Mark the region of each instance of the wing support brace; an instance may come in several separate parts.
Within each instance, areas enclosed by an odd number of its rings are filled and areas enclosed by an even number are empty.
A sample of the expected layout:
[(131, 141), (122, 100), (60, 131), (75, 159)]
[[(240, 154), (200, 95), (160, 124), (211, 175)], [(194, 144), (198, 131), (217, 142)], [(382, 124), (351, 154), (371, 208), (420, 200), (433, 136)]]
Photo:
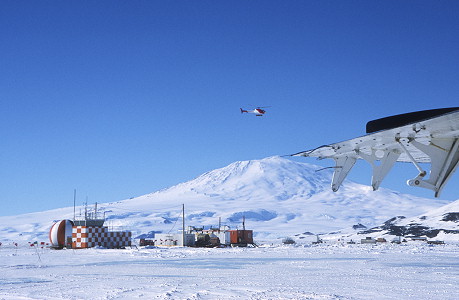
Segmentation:
[[(373, 150), (371, 155), (366, 154), (358, 150), (355, 150), (357, 156), (343, 156), (334, 158), (336, 164), (331, 186), (334, 192), (338, 191), (339, 187), (347, 176), (349, 172), (356, 162), (357, 158), (359, 156), (371, 164), (373, 170), (372, 183), (373, 190), (377, 190), (385, 177), (394, 165), (401, 153), (398, 149), (387, 149), (383, 150)], [(381, 158), (377, 156), (376, 153), (381, 154)]]
[[(408, 142), (422, 152), (429, 156), (431, 163), (431, 168), (429, 174), (429, 178), (425, 179), (427, 172), (418, 164), (404, 144), (400, 141), (400, 137), (396, 137), (396, 141), (412, 163), (413, 163), (419, 172), (416, 177), (407, 181), (409, 186), (426, 188), (435, 191), (435, 197), (439, 197), (442, 190), (459, 165), (459, 139), (446, 139), (432, 138), (429, 145), (417, 141), (413, 138), (408, 138)], [(372, 183), (373, 190), (377, 190), (385, 177), (389, 172), (398, 159), (402, 152), (397, 148), (390, 148), (392, 149), (376, 150), (372, 149), (372, 154), (367, 154), (362, 152), (357, 148), (354, 155), (334, 157), (336, 164), (331, 186), (333, 191), (337, 191), (359, 157), (371, 164), (373, 170)]]
[(335, 157), (334, 159), (336, 163), (336, 165), (331, 185), (332, 189), (335, 193), (339, 188), (341, 184), (347, 176), (347, 175), (352, 168), (356, 162), (357, 158), (355, 157), (346, 156), (343, 156), (339, 157)]
[(378, 189), (383, 180), (392, 168), (401, 154), (400, 150), (393, 148), (395, 149), (373, 150), (371, 155), (365, 154), (356, 149), (356, 151), (360, 157), (366, 161), (371, 164), (373, 170), (371, 186), (372, 185), (374, 192)]
[(438, 139), (432, 138), (428, 145), (419, 142), (413, 139), (409, 139), (409, 143), (430, 157), (431, 164), (431, 168), (428, 180), (424, 179), (426, 172), (419, 166), (398, 138), (397, 141), (402, 147), (410, 159), (420, 172), (415, 178), (407, 181), (407, 184), (410, 186), (426, 188), (435, 191), (435, 197), (439, 197), (440, 194), (447, 182), (458, 167), (459, 159), (459, 139)]

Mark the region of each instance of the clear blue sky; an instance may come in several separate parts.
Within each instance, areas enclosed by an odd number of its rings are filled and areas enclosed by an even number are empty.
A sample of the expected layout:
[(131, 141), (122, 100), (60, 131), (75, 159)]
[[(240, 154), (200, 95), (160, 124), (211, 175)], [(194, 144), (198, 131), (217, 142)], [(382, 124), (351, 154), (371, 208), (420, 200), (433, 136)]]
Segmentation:
[[(73, 205), (73, 189), (78, 191), (77, 203), (115, 201), (145, 194), (189, 180), (205, 172), (239, 160), (259, 159), (270, 156), (290, 154), (362, 135), (369, 120), (390, 115), (431, 108), (459, 106), (459, 1), (255, 1), (0, 1), (0, 179), (1, 215), (11, 215)], [(418, 174), (411, 164), (395, 167), (381, 186), (426, 197), (434, 197), (431, 191), (406, 187), (405, 181)], [(365, 162), (359, 162), (349, 178), (360, 183), (370, 184), (371, 171)], [(240, 114), (239, 107), (271, 106), (264, 118)], [(459, 199), (459, 174), (446, 187), (442, 199)], [(297, 159), (326, 166), (333, 162)]]

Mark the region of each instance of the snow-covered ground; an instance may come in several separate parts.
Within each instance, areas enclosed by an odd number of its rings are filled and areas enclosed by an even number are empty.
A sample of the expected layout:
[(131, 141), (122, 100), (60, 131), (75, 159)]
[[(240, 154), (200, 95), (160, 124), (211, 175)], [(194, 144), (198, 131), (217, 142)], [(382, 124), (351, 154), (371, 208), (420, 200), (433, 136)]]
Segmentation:
[(0, 299), (133, 299), (137, 298), (154, 299), (457, 299), (459, 283), (459, 244), (452, 244), (431, 246), (420, 242), (411, 242), (407, 244), (360, 245), (336, 244), (284, 246), (265, 246), (258, 248), (161, 248), (114, 250), (103, 249), (61, 250), (39, 249), (21, 245), (17, 249), (11, 244), (0, 246)]

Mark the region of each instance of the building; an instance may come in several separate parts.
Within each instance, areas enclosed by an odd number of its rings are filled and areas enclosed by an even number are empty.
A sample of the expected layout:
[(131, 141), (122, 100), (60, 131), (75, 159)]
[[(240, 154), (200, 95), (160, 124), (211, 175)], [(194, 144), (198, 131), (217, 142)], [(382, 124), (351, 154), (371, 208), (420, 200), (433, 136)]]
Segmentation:
[(72, 229), (72, 248), (76, 249), (96, 247), (97, 246), (107, 248), (122, 248), (126, 247), (131, 246), (131, 231), (109, 231), (108, 227), (102, 226), (74, 226)]
[(254, 244), (253, 239), (253, 232), (252, 230), (248, 230), (242, 229), (244, 230), (229, 230), (230, 236), (230, 244), (233, 246), (240, 246), (244, 247), (250, 244)]
[(131, 231), (109, 231), (107, 226), (103, 226), (105, 219), (90, 219), (86, 218), (83, 220), (61, 220), (52, 225), (49, 233), (49, 237), (52, 247), (56, 249), (69, 248), (79, 249), (84, 248), (89, 248), (98, 246), (106, 248), (121, 248), (131, 246)]
[[(159, 234), (155, 234), (154, 242), (155, 246), (194, 246), (195, 244), (195, 236), (196, 235), (187, 233), (183, 235), (182, 233), (172, 234), (161, 234), (157, 233)], [(185, 242), (183, 242), (183, 238), (185, 238)]]
[(244, 247), (248, 245), (253, 245), (253, 230), (229, 230), (229, 226), (222, 226), (219, 228), (211, 228), (206, 230), (202, 228), (197, 228), (189, 225), (188, 229), (188, 233), (195, 235), (196, 242), (196, 246), (237, 246)]
[(211, 228), (209, 229), (197, 228), (193, 226), (188, 226), (188, 233), (195, 235), (196, 246), (212, 246), (225, 245), (229, 246), (231, 244), (230, 237), (229, 226), (222, 226), (219, 228)]
[(361, 244), (376, 244), (376, 240), (371, 237), (366, 237), (365, 239), (361, 239)]
[(408, 238), (412, 240), (413, 241), (421, 241), (425, 242), (427, 241), (427, 237), (423, 236), (425, 237), (421, 236), (406, 236), (406, 238)]

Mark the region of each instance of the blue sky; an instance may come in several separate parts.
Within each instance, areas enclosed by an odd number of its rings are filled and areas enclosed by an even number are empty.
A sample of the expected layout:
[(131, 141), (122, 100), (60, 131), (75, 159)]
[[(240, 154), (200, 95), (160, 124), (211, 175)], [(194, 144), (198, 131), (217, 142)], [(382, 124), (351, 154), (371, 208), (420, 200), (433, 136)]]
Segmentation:
[[(115, 201), (145, 194), (189, 180), (205, 172), (240, 160), (259, 159), (270, 156), (290, 154), (365, 134), (366, 121), (395, 114), (433, 108), (459, 106), (459, 2), (452, 1), (1, 1), (0, 6), (0, 123), (1, 150), (0, 161), (1, 215), (11, 215), (73, 205), (73, 189), (78, 191), (77, 203)], [(381, 186), (425, 197), (433, 197), (432, 191), (407, 187), (404, 182), (418, 174), (412, 165), (400, 165), (392, 171)], [(360, 183), (370, 184), (371, 170), (364, 162), (359, 162), (349, 178)], [(240, 114), (239, 107), (271, 106), (264, 118)], [(459, 199), (457, 173), (445, 189), (442, 199)], [(333, 162), (297, 159), (301, 161), (329, 166)]]

